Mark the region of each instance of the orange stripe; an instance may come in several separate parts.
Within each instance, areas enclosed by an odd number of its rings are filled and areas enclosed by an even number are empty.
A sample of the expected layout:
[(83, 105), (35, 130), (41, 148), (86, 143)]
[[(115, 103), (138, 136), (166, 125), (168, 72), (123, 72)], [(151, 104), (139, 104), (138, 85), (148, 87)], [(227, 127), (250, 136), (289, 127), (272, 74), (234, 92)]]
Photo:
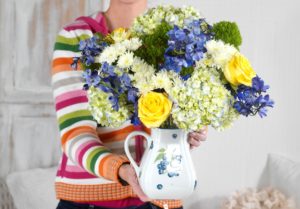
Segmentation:
[[(104, 143), (105, 142), (112, 142), (125, 140), (124, 135), (127, 135), (131, 132), (135, 130), (133, 125), (130, 125), (126, 127), (125, 128), (110, 132), (106, 133), (98, 133), (98, 135)], [(121, 135), (123, 136), (120, 136)]]
[(148, 127), (143, 126), (143, 128), (142, 128), (144, 132), (145, 132), (150, 135), (151, 135), (151, 128), (146, 128)]
[[(55, 59), (52, 63), (52, 72), (51, 70), (52, 75), (53, 75), (60, 72), (66, 71), (70, 71), (74, 70), (71, 66), (71, 65), (73, 62), (72, 58), (59, 58)], [(78, 71), (82, 70), (80, 63), (78, 63), (77, 68)]]
[[(61, 182), (55, 182), (55, 186), (56, 196), (57, 199), (62, 199), (79, 202), (94, 201), (102, 201), (117, 200), (124, 199), (130, 197), (137, 197), (137, 195), (133, 193), (131, 186), (122, 186), (115, 183), (110, 184), (90, 185), (81, 185), (69, 184)], [(168, 204), (169, 208), (177, 208), (182, 206), (182, 201), (178, 200), (152, 200), (151, 202), (158, 206), (163, 207), (164, 204)]]
[(57, 58), (52, 61), (52, 67), (54, 67), (58, 65), (68, 64), (72, 64), (73, 62), (73, 58), (71, 57), (69, 58)]
[[(70, 64), (64, 64), (62, 65), (58, 65), (52, 68), (52, 74), (54, 74), (60, 72), (66, 71), (70, 71), (74, 70), (71, 66)], [(81, 70), (79, 66), (77, 69), (77, 70)]]
[(96, 138), (96, 134), (95, 134), (96, 130), (93, 128), (89, 126), (79, 126), (81, 127), (77, 127), (72, 129), (68, 131), (63, 135), (61, 139), (61, 143), (65, 151), (65, 145), (67, 141), (71, 139), (80, 134), (85, 133), (91, 133), (95, 135), (95, 136)]
[(104, 166), (103, 166), (105, 162), (105, 161), (110, 160), (108, 159), (114, 156), (110, 155), (112, 154), (108, 155), (102, 158), (102, 160), (100, 162), (99, 168), (99, 172), (100, 176), (104, 176), (105, 170), (104, 171)]

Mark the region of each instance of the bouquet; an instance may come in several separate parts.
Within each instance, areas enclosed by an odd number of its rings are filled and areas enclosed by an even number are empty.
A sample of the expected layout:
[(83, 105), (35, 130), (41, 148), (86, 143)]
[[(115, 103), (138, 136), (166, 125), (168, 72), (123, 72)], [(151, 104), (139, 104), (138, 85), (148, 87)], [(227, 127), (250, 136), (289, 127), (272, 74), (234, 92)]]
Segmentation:
[(172, 6), (158, 6), (148, 10), (134, 20), (133, 25), (129, 28), (118, 28), (106, 36), (97, 33), (91, 38), (80, 42), (81, 57), (74, 57), (73, 67), (77, 68), (78, 63), (83, 70), (84, 88), (88, 92), (89, 108), (94, 118), (100, 125), (108, 127), (118, 127), (128, 120), (135, 125), (142, 124), (149, 128), (176, 128), (188, 130), (198, 130), (205, 126), (210, 125), (218, 130), (222, 130), (230, 126), (240, 115), (246, 116), (259, 114), (260, 118), (266, 116), (268, 107), (273, 107), (274, 103), (266, 92), (269, 88), (253, 69), (249, 61), (239, 50), (242, 40), (237, 24), (233, 22), (222, 21), (211, 25), (192, 7), (176, 8)]

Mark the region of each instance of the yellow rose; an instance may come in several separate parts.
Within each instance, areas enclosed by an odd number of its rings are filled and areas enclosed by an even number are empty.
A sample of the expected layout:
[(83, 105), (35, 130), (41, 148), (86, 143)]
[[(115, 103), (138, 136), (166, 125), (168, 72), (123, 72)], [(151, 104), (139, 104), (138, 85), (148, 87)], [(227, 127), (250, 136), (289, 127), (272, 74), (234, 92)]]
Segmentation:
[(123, 28), (118, 28), (116, 29), (115, 29), (112, 33), (107, 36), (108, 39), (114, 43), (120, 42), (125, 40), (129, 38), (130, 36), (130, 34), (127, 29)]
[(252, 78), (255, 77), (256, 73), (251, 66), (251, 65), (247, 58), (242, 55), (238, 53), (236, 53), (231, 59), (226, 66), (224, 70), (224, 74), (228, 82), (232, 84), (233, 86), (237, 86), (241, 84), (243, 84), (247, 86), (252, 86)]
[(139, 98), (138, 103), (138, 115), (140, 119), (145, 126), (149, 128), (156, 128), (160, 126), (168, 117), (170, 114), (172, 107), (172, 103), (165, 94), (156, 92), (150, 92), (148, 93), (143, 95)]

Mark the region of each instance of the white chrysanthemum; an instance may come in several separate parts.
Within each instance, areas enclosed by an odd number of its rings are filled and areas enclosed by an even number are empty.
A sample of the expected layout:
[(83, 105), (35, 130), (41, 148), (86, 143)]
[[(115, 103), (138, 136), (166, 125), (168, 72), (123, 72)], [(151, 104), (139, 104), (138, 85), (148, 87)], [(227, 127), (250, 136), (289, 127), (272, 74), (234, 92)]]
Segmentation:
[(133, 63), (133, 58), (134, 54), (131, 52), (126, 52), (126, 53), (120, 56), (118, 61), (117, 66), (121, 68), (126, 68), (130, 67)]
[(153, 85), (156, 87), (154, 88), (169, 89), (172, 87), (172, 81), (171, 81), (169, 76), (168, 71), (163, 70), (163, 71), (158, 72), (153, 78)]
[(112, 46), (110, 47), (106, 47), (100, 55), (96, 58), (96, 62), (100, 63), (107, 62), (110, 64), (111, 64), (115, 61), (117, 60), (118, 56), (118, 55), (114, 47)]
[(119, 42), (121, 43), (116, 43), (111, 46), (114, 47), (114, 50), (117, 56), (119, 56), (125, 53), (126, 51), (126, 46), (122, 43), (124, 42)]
[(122, 43), (126, 48), (128, 50), (134, 51), (138, 49), (142, 44), (142, 42), (139, 38), (133, 37), (135, 38), (132, 38), (128, 40), (123, 41)]
[(224, 68), (231, 59), (234, 54), (238, 52), (238, 50), (234, 47), (228, 44), (226, 44), (222, 41), (221, 40), (215, 41), (216, 40), (211, 40), (206, 43), (206, 45), (207, 53), (212, 56), (212, 60), (213, 58), (215, 65), (216, 63), (218, 67), (223, 68)]
[(135, 56), (133, 62), (133, 64), (131, 70), (136, 73), (137, 72), (139, 72), (143, 70), (147, 64), (140, 58)]
[(140, 80), (139, 80), (136, 82), (135, 82), (134, 86), (139, 89), (139, 90), (138, 94), (141, 95), (141, 94), (145, 94), (155, 89), (153, 85), (151, 85), (151, 82), (147, 79), (140, 78)]

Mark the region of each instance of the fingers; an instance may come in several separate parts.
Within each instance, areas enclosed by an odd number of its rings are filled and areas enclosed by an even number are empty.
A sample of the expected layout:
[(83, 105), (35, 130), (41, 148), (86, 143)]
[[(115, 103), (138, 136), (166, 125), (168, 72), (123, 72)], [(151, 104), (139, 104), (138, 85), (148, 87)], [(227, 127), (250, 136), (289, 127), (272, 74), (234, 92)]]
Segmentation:
[(201, 141), (194, 138), (195, 137), (190, 137), (189, 139), (189, 143), (191, 147), (196, 147), (200, 146), (201, 142)]
[(128, 182), (131, 186), (134, 192), (140, 199), (140, 200), (144, 202), (151, 201), (151, 199), (147, 197), (148, 196), (144, 193), (139, 184), (136, 174), (134, 173), (129, 180), (129, 182)]
[(139, 184), (137, 180), (135, 183), (131, 184), (132, 188), (134, 192), (140, 199), (140, 200), (144, 202), (151, 201), (151, 199), (147, 197), (148, 196), (144, 193)]
[(207, 126), (202, 129), (198, 131), (191, 132), (190, 135), (192, 137), (196, 139), (197, 140), (205, 141), (207, 137), (207, 134), (208, 130)]
[(188, 141), (190, 145), (190, 149), (192, 149), (196, 147), (200, 146), (201, 142), (206, 140), (207, 136), (207, 132), (208, 128), (207, 126), (198, 131), (196, 131), (189, 133), (189, 137)]

